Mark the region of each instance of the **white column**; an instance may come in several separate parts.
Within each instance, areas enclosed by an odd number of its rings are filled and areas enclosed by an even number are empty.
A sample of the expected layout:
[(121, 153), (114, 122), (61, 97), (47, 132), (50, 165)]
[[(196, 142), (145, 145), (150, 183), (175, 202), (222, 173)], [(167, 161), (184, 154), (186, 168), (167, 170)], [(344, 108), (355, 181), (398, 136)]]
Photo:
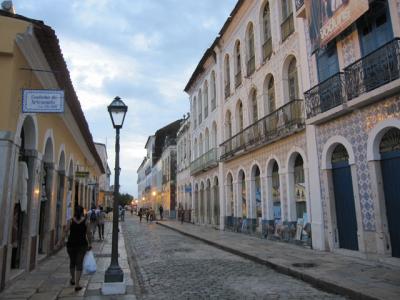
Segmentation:
[(311, 223), (312, 233), (312, 240), (313, 248), (320, 250), (325, 250), (325, 236), (323, 220), (323, 215), (321, 197), (321, 184), (319, 174), (319, 164), (317, 146), (315, 125), (307, 125), (306, 129), (307, 147), (308, 153), (309, 175), (309, 182), (313, 184), (309, 184), (310, 196), (310, 213), (309, 218)]

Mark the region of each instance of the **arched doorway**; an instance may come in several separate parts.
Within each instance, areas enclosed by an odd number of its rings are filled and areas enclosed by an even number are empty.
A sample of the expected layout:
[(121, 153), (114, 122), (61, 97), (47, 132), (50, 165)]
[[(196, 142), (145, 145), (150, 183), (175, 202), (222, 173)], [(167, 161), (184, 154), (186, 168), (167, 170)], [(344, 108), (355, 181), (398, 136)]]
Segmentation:
[(199, 211), (200, 215), (199, 223), (204, 224), (205, 205), (204, 188), (205, 190), (204, 184), (205, 183), (201, 182), (200, 187), (200, 207)]
[(281, 194), (280, 187), (279, 168), (278, 164), (275, 160), (272, 167), (272, 174), (271, 178), (272, 182), (272, 195), (273, 211), (273, 215), (274, 221), (275, 223), (280, 222), (281, 222), (282, 218), (281, 205)]
[(335, 205), (339, 245), (340, 248), (352, 250), (358, 250), (357, 225), (354, 196), (353, 189), (351, 171), (349, 163), (349, 156), (347, 150), (342, 144), (338, 144), (333, 151), (331, 159), (332, 167), (332, 178), (334, 191)]
[(392, 253), (393, 257), (400, 257), (400, 220), (399, 216), (400, 208), (400, 203), (399, 199), (400, 191), (399, 179), (400, 175), (400, 130), (397, 128), (390, 128), (385, 134), (382, 139), (380, 144), (381, 166), (386, 209), (386, 213), (390, 238)]
[(62, 232), (62, 220), (63, 200), (64, 196), (65, 176), (65, 155), (64, 151), (62, 151), (60, 157), (58, 165), (57, 188), (56, 214), (55, 223), (55, 244), (56, 246), (59, 242), (61, 238)]
[(50, 137), (46, 142), (45, 149), (41, 171), (41, 184), (40, 201), (39, 224), (39, 235), (38, 254), (47, 254), (49, 242), (48, 238), (51, 213), (50, 211), (52, 195), (53, 169), (54, 169), (53, 160), (54, 155), (53, 150), (53, 143)]
[(211, 202), (211, 184), (210, 179), (207, 179), (206, 188), (206, 220), (207, 224), (211, 224), (211, 215), (212, 211)]
[(220, 211), (219, 194), (218, 177), (215, 177), (213, 183), (213, 199), (214, 203), (213, 210), (213, 224), (215, 225), (219, 225), (220, 223)]
[(29, 222), (30, 218), (29, 213), (31, 209), (29, 203), (31, 203), (33, 185), (34, 183), (34, 160), (28, 155), (27, 150), (34, 150), (36, 146), (36, 138), (35, 124), (31, 117), (26, 117), (22, 126), (20, 134), (21, 145), (19, 149), (17, 166), (18, 174), (18, 191), (15, 196), (12, 210), (13, 212), (11, 238), (11, 258), (10, 265), (11, 269), (22, 269), (27, 267), (28, 254), (27, 250), (29, 242)]
[(241, 214), (238, 216), (241, 217), (244, 219), (247, 219), (248, 214), (247, 207), (246, 187), (246, 181), (245, 174), (243, 170), (240, 170), (238, 178), (239, 190), (238, 198), (238, 202), (240, 206), (241, 210)]
[(259, 222), (262, 217), (262, 209), (261, 188), (261, 181), (260, 170), (258, 166), (259, 165), (254, 165), (251, 172), (251, 201), (253, 209), (253, 211), (252, 216), (253, 214), (256, 220), (256, 224), (255, 222), (256, 228), (259, 224)]
[(194, 222), (195, 220), (198, 224), (200, 218), (199, 207), (200, 209), (199, 200), (199, 189), (198, 184), (195, 184), (194, 197)]
[(226, 206), (226, 226), (229, 228), (233, 227), (234, 222), (235, 210), (235, 205), (233, 189), (233, 177), (231, 173), (228, 173), (226, 181), (226, 189), (227, 197)]
[(296, 213), (296, 219), (303, 219), (304, 223), (308, 221), (307, 213), (306, 196), (306, 191), (304, 167), (304, 163), (303, 159), (300, 154), (297, 154), (294, 164), (294, 189), (295, 193)]

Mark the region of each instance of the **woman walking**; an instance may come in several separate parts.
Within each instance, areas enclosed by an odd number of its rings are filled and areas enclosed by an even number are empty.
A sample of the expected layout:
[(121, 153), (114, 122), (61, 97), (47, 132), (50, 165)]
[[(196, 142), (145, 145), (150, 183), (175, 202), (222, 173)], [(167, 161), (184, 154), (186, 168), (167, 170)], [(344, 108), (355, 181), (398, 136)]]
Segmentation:
[(87, 223), (84, 213), (83, 207), (79, 205), (75, 207), (74, 217), (70, 221), (68, 225), (69, 235), (67, 243), (67, 250), (70, 260), (70, 271), (71, 277), (70, 284), (75, 286), (75, 291), (81, 290), (82, 288), (79, 284), (80, 279), (82, 271), (83, 264), (83, 260), (86, 252), (91, 249), (91, 245), (90, 232), (86, 223)]

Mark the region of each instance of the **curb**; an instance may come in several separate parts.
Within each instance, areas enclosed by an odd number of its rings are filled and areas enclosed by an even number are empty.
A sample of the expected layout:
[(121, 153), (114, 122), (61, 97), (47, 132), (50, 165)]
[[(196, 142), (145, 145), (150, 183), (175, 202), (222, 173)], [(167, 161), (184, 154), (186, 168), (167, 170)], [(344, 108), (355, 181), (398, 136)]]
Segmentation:
[(222, 250), (230, 253), (244, 258), (252, 261), (259, 264), (265, 265), (278, 272), (301, 280), (310, 284), (315, 287), (319, 289), (327, 292), (344, 296), (349, 297), (352, 299), (361, 300), (377, 300), (379, 299), (363, 293), (359, 291), (344, 287), (332, 282), (309, 275), (292, 268), (272, 262), (268, 260), (262, 259), (256, 256), (248, 254), (227, 246), (218, 243), (181, 230), (169, 225), (160, 223), (161, 222), (156, 221), (156, 224), (175, 231), (181, 234), (201, 241), (209, 245), (213, 246)]

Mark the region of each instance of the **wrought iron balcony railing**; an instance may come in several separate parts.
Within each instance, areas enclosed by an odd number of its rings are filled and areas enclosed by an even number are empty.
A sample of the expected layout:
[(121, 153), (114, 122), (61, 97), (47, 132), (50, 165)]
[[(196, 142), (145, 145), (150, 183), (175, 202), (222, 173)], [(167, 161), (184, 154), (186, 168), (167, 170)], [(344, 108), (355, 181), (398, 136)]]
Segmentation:
[(228, 98), (230, 95), (230, 83), (227, 83), (225, 86), (224, 93), (225, 91), (225, 98)]
[(263, 52), (263, 60), (265, 61), (270, 58), (270, 57), (272, 54), (272, 38), (269, 38), (269, 39), (265, 41), (262, 48)]
[(284, 137), (297, 131), (305, 127), (304, 108), (304, 100), (296, 99), (288, 103), (244, 129), (234, 136), (230, 138), (221, 144), (221, 160), (225, 160), (234, 155), (241, 150), (250, 150), (259, 146), (267, 144)]
[(254, 73), (255, 69), (255, 56), (253, 55), (247, 62), (247, 76), (249, 76)]
[(346, 101), (346, 93), (344, 77), (344, 73), (337, 73), (304, 93), (305, 99), (307, 118), (311, 118), (332, 108), (338, 106)]
[(190, 166), (190, 174), (193, 175), (206, 170), (217, 165), (218, 164), (217, 149), (213, 148), (193, 161)]
[(345, 68), (344, 73), (345, 73), (346, 87), (348, 100), (355, 98), (362, 94), (370, 91), (399, 78), (400, 72), (400, 39), (396, 38)]
[(281, 25), (282, 39), (282, 41), (285, 41), (294, 31), (294, 22), (293, 13), (291, 13), (285, 20)]
[(241, 71), (238, 71), (235, 75), (235, 88), (237, 88), (242, 82), (242, 76)]
[(400, 78), (400, 39), (396, 38), (350, 65), (344, 69), (344, 73), (338, 73), (327, 79), (304, 93), (306, 102), (306, 106), (307, 118), (311, 118), (338, 106), (359, 96)]
[(296, 11), (300, 10), (303, 5), (304, 5), (304, 0), (295, 0)]

